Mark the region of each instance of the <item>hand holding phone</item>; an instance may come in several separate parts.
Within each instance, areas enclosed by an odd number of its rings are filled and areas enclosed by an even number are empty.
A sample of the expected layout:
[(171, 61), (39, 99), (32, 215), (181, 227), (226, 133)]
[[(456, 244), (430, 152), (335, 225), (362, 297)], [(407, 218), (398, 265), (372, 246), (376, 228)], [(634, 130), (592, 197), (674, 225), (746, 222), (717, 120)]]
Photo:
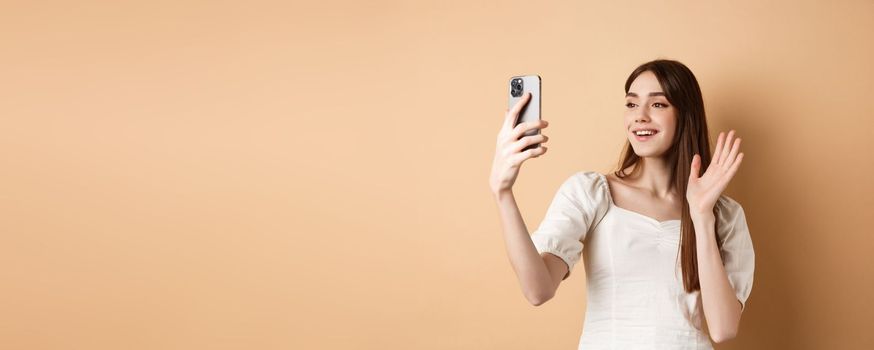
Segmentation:
[(509, 87), (510, 101), (503, 125), (498, 137), (495, 158), (493, 164), (490, 180), (491, 189), (495, 193), (509, 190), (516, 180), (520, 166), (526, 160), (533, 157), (538, 157), (546, 152), (547, 148), (541, 144), (547, 141), (548, 137), (539, 131), (549, 124), (540, 118), (540, 77), (535, 75), (511, 77)]
[[(515, 76), (510, 79), (509, 100), (509, 108), (520, 102), (524, 94), (531, 94), (530, 98), (523, 106), (513, 126), (528, 122), (534, 122), (540, 120), (541, 104), (541, 78), (537, 75), (526, 75), (524, 76)], [(524, 136), (530, 136), (540, 134), (540, 129), (532, 129), (525, 132)], [(539, 142), (525, 147), (521, 151), (526, 151), (530, 149), (540, 147)]]

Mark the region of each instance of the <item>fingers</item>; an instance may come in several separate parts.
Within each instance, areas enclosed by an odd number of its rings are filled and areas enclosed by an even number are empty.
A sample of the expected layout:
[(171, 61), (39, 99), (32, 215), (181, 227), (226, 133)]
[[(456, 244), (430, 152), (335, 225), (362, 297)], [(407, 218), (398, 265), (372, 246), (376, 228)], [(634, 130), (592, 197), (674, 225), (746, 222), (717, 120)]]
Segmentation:
[(508, 111), (505, 117), (505, 123), (508, 127), (512, 128), (516, 121), (521, 110), (528, 101), (530, 100), (531, 94), (530, 92), (524, 94), (520, 100)]
[(696, 179), (699, 177), (700, 173), (700, 156), (697, 154), (695, 154), (691, 162), (690, 174), (690, 178), (692, 179)]
[(526, 160), (533, 157), (538, 157), (544, 154), (547, 150), (547, 146), (542, 146), (530, 149), (523, 152), (516, 153), (510, 157), (510, 162), (512, 166), (519, 166)]
[(727, 181), (732, 177), (737, 170), (743, 154), (740, 151), (741, 138), (735, 138), (735, 130), (731, 129), (726, 135), (722, 132), (720, 132), (714, 154), (712, 164), (716, 164), (722, 171), (721, 173), (728, 176), (723, 177)]
[(741, 138), (736, 138), (726, 159), (724, 163), (726, 167), (731, 167), (736, 160), (736, 157), (739, 152)]
[(727, 179), (732, 179), (735, 174), (738, 170), (744, 155), (742, 152), (737, 155), (737, 157), (735, 160), (732, 164), (727, 173)]
[(540, 120), (521, 123), (514, 128), (512, 134), (513, 140), (521, 139), (522, 135), (534, 129), (542, 129), (547, 127), (549, 123), (545, 120)]
[(735, 130), (730, 130), (726, 139), (722, 146), (722, 149), (720, 155), (719, 164), (725, 164), (728, 159), (730, 151), (732, 147), (733, 137), (735, 133)]
[(723, 132), (720, 132), (717, 139), (717, 143), (714, 149), (714, 153), (712, 157), (712, 163), (720, 164), (719, 163), (719, 161), (723, 144), (724, 139), (724, 135)]
[(549, 138), (546, 135), (541, 134), (528, 136), (523, 137), (517, 141), (514, 142), (511, 148), (514, 153), (520, 151), (526, 147), (533, 144), (542, 143), (546, 142)]
[(508, 108), (505, 113), (505, 117), (503, 125), (504, 130), (505, 129), (510, 129), (512, 128), (514, 123), (515, 123), (516, 116), (515, 116), (510, 113), (510, 109)]

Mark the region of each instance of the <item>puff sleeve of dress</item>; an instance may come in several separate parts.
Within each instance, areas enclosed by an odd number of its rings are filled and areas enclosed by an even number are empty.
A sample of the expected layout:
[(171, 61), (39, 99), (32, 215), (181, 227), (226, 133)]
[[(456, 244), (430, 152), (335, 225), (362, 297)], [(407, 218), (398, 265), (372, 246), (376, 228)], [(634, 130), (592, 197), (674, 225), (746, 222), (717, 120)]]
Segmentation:
[(742, 311), (751, 292), (753, 283), (755, 260), (755, 255), (751, 238), (744, 211), (740, 204), (729, 197), (722, 195), (720, 200), (718, 224), (719, 237), (721, 241), (721, 247), (720, 251), (726, 273), (738, 299), (742, 305)]
[(598, 172), (588, 171), (581, 171), (572, 175), (561, 184), (548, 208), (544, 218), (537, 229), (530, 236), (537, 251), (541, 254), (545, 252), (551, 253), (562, 259), (568, 265), (568, 271), (562, 280), (567, 279), (574, 267), (580, 260), (586, 235), (599, 223), (606, 213), (609, 207), (607, 188)]

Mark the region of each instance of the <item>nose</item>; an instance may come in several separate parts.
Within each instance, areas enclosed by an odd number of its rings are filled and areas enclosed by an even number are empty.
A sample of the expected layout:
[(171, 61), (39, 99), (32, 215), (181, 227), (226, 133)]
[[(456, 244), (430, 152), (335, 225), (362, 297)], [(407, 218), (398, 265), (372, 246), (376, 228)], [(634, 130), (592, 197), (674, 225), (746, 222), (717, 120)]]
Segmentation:
[(649, 121), (650, 119), (647, 112), (644, 110), (642, 110), (639, 114), (634, 117), (635, 124), (636, 123), (640, 123)]

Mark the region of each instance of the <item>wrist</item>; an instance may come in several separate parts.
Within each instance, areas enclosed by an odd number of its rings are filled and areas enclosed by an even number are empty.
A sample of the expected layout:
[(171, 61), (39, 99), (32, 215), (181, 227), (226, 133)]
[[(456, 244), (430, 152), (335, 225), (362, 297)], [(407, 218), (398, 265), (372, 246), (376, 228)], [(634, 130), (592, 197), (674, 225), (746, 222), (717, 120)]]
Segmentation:
[(715, 216), (713, 212), (697, 212), (693, 211), (689, 213), (693, 223), (707, 223), (711, 224), (715, 222)]
[(499, 201), (499, 202), (504, 200), (508, 198), (512, 198), (513, 197), (513, 193), (511, 188), (506, 188), (508, 189), (504, 189), (496, 191), (492, 191), (492, 194), (495, 200)]
[(716, 241), (715, 233), (715, 217), (713, 213), (691, 213), (691, 216), (696, 236), (696, 244), (699, 250), (708, 250), (711, 245), (715, 245)]

